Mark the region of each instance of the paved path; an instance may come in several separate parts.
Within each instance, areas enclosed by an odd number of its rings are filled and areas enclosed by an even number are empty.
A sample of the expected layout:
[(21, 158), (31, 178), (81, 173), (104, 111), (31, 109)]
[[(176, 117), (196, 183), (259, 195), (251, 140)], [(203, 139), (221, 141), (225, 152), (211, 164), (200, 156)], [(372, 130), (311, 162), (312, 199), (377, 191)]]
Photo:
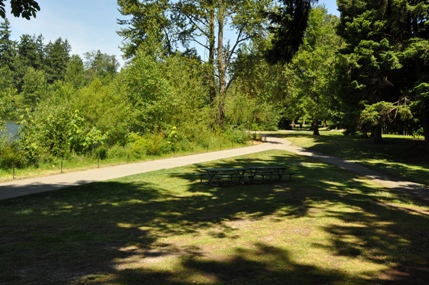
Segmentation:
[(266, 143), (246, 147), (179, 157), (108, 167), (94, 169), (35, 178), (9, 181), (10, 182), (0, 183), (0, 200), (12, 198), (41, 192), (50, 191), (72, 186), (118, 178), (125, 176), (141, 173), (205, 162), (220, 159), (244, 155), (274, 149), (280, 149), (306, 156), (315, 157), (323, 162), (335, 165), (341, 168), (373, 180), (383, 186), (387, 188), (404, 191), (418, 196), (429, 201), (429, 187), (415, 183), (404, 181), (396, 181), (382, 174), (369, 169), (361, 165), (334, 157), (310, 151), (294, 146), (288, 141), (284, 139), (269, 137)]

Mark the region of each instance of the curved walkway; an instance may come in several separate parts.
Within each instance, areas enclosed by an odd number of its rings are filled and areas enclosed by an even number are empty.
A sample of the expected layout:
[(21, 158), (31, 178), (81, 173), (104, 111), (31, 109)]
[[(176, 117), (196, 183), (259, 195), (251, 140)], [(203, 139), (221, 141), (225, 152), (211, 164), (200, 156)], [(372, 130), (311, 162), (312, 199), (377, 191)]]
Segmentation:
[(335, 157), (314, 152), (309, 151), (293, 145), (288, 141), (284, 139), (269, 137), (266, 143), (246, 147), (186, 156), (115, 166), (61, 174), (35, 178), (16, 180), (0, 183), (0, 200), (12, 198), (42, 192), (51, 191), (67, 187), (118, 178), (135, 174), (183, 166), (187, 165), (254, 153), (268, 150), (277, 149), (284, 150), (301, 155), (317, 158), (323, 162), (335, 165), (341, 168), (372, 180), (387, 188), (403, 191), (429, 201), (429, 187), (419, 184), (411, 182), (393, 180), (387, 176), (369, 169), (361, 165)]

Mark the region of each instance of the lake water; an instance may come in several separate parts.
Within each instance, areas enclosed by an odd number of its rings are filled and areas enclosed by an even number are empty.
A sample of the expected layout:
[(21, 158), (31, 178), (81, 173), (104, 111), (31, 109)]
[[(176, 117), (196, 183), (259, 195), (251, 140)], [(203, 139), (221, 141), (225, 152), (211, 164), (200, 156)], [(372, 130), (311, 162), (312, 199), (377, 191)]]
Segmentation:
[[(8, 137), (13, 138), (15, 138), (17, 136), (19, 129), (19, 125), (15, 122), (11, 121), (7, 121), (5, 125), (6, 127), (5, 131)], [(3, 135), (4, 131), (0, 131), (0, 134)]]

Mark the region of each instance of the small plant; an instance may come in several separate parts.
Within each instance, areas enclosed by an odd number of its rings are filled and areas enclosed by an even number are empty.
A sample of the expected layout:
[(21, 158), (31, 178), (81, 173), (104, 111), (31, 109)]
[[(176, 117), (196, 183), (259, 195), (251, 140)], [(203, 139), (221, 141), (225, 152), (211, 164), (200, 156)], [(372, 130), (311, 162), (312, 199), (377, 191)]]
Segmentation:
[(232, 142), (235, 143), (243, 144), (249, 140), (250, 136), (247, 132), (241, 129), (235, 128), (231, 129), (226, 133), (226, 138)]
[(101, 146), (97, 148), (95, 152), (96, 157), (102, 160), (106, 159), (108, 156), (108, 150), (105, 146)]
[(141, 159), (145, 157), (147, 153), (147, 139), (146, 139), (139, 134), (133, 132), (128, 135), (127, 140), (127, 147), (129, 151), (129, 154), (132, 158)]
[(12, 168), (13, 166), (17, 164), (17, 159), (15, 150), (12, 147), (8, 146), (4, 146), (0, 151), (0, 167), (4, 169)]
[(174, 151), (173, 152), (177, 150), (177, 144), (180, 138), (180, 136), (177, 130), (177, 127), (173, 126), (175, 127), (172, 127), (168, 135), (167, 136), (167, 143), (170, 149), (170, 151)]
[(164, 140), (164, 136), (162, 134), (158, 133), (159, 134), (153, 134), (149, 135), (146, 144), (147, 150), (147, 154), (150, 155), (158, 155), (162, 154), (165, 150)]
[(117, 145), (113, 145), (115, 146), (110, 147), (107, 152), (107, 157), (114, 158), (127, 158), (129, 152), (127, 148), (123, 146)]

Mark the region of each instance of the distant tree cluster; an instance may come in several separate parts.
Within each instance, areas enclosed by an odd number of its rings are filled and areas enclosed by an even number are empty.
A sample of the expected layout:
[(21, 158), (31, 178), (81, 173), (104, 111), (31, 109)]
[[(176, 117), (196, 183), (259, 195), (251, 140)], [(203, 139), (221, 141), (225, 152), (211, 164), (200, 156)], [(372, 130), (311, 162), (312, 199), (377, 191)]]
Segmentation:
[[(113, 76), (117, 71), (119, 65), (114, 56), (103, 54), (99, 51), (89, 52), (85, 54), (85, 62), (78, 55), (70, 55), (71, 47), (67, 40), (60, 38), (45, 45), (43, 35), (38, 36), (25, 34), (21, 36), (19, 41), (14, 41), (10, 39), (11, 35), (11, 27), (9, 22), (6, 18), (0, 25), (0, 74), (2, 74), (0, 81), (0, 97), (9, 107), (0, 114), (1, 118), (6, 119), (16, 119), (23, 110), (27, 108), (34, 109), (40, 101), (46, 97), (49, 91), (49, 87), (56, 82), (65, 81), (69, 81), (80, 86), (89, 83), (94, 77), (100, 77)], [(9, 101), (13, 98), (13, 102)], [(14, 105), (13, 109), (10, 105)]]

